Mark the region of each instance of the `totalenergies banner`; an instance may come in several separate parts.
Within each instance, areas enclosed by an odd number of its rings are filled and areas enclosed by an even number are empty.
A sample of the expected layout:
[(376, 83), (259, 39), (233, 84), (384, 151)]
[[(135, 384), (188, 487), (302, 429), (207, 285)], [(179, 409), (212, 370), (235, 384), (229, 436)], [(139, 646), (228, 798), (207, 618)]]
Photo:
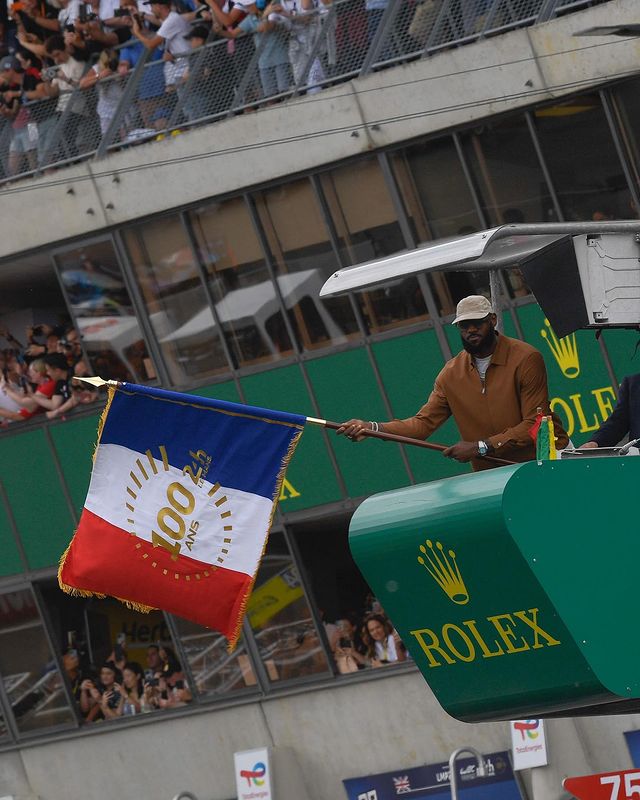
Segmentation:
[(547, 755), (545, 733), (543, 720), (537, 719), (524, 719), (510, 722), (512, 746), (513, 766), (514, 770), (518, 770), (547, 765)]
[[(343, 781), (348, 800), (396, 800), (399, 796), (415, 800), (450, 800), (451, 796), (449, 765), (440, 762), (423, 766), (349, 779)], [(461, 759), (456, 762), (459, 796), (465, 800), (521, 800), (522, 795), (509, 761), (509, 754), (505, 752), (496, 752), (484, 756), (487, 775), (481, 778), (476, 775), (476, 764), (474, 759)]]

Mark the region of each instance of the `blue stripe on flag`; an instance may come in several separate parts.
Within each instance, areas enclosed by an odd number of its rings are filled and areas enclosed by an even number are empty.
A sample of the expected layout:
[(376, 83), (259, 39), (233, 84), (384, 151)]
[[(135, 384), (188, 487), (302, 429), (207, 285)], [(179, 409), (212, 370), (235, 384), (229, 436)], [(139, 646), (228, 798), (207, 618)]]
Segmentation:
[(292, 440), (307, 420), (303, 416), (178, 393), (127, 383), (115, 392), (100, 439), (101, 444), (116, 444), (144, 454), (149, 448), (156, 459), (160, 459), (158, 446), (165, 446), (169, 463), (180, 470), (194, 461), (189, 452), (206, 451), (213, 459), (206, 481), (273, 499), (276, 481)]

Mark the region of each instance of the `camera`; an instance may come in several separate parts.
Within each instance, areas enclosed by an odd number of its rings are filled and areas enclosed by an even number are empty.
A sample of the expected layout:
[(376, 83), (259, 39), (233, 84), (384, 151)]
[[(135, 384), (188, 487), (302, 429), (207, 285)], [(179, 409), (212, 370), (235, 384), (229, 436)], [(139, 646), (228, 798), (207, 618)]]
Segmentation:
[(159, 684), (159, 679), (154, 677), (150, 678), (146, 680), (146, 685), (150, 687), (157, 687)]
[(352, 640), (347, 637), (340, 637), (339, 642), (339, 646), (344, 649), (353, 647), (352, 646)]
[(114, 689), (112, 692), (111, 696), (107, 702), (108, 707), (111, 709), (115, 709), (118, 705), (121, 699), (121, 695), (119, 691)]
[(174, 688), (180, 690), (184, 689), (184, 681), (182, 680), (177, 680), (174, 685)]
[(64, 27), (64, 31), (67, 32), (75, 32), (75, 28), (74, 24), (66, 24)]
[(127, 8), (118, 8), (114, 9), (114, 17), (130, 17), (131, 13), (130, 8), (126, 7)]

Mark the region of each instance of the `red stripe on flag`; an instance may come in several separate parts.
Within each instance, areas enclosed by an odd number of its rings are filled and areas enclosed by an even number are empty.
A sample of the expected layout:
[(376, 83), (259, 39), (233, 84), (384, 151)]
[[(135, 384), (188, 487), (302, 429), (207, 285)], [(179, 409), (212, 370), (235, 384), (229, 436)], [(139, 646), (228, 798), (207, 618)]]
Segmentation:
[(112, 596), (147, 606), (158, 607), (221, 632), (230, 640), (235, 638), (241, 611), (253, 578), (243, 573), (210, 565), (182, 555), (173, 560), (169, 552), (115, 526), (84, 508), (75, 536), (66, 555), (60, 576), (62, 583), (78, 589)]

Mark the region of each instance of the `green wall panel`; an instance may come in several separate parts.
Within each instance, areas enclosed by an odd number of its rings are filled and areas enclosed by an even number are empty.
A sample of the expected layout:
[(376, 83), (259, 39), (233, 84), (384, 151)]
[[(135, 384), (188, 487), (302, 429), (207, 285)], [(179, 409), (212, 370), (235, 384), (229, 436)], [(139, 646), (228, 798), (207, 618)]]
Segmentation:
[[(403, 419), (415, 414), (428, 398), (437, 375), (444, 365), (444, 359), (435, 332), (429, 330), (373, 344), (372, 349), (395, 417)], [(416, 481), (421, 482), (442, 478), (467, 472), (469, 468), (453, 460), (445, 458), (438, 453), (407, 445), (406, 450)], [(455, 422), (451, 419), (430, 437), (430, 441), (442, 444), (452, 444), (460, 439)]]
[(64, 497), (52, 457), (50, 448), (42, 428), (16, 436), (8, 436), (0, 441), (0, 478), (3, 482), (30, 567), (34, 569), (55, 565), (69, 542), (74, 530), (74, 522)]
[[(365, 348), (361, 348), (307, 362), (306, 367), (323, 417), (338, 422), (354, 417), (370, 420), (384, 420), (388, 416), (370, 363)], [(397, 445), (374, 441), (367, 441), (357, 444), (331, 433), (333, 447), (350, 496), (357, 497), (391, 489), (409, 484), (409, 478)]]
[(546, 363), (552, 407), (562, 420), (575, 446), (584, 443), (610, 413), (611, 409), (615, 403), (613, 386), (604, 362), (594, 331), (582, 331), (558, 341), (548, 325), (542, 312), (536, 303), (519, 308), (518, 313), (526, 341), (540, 350)]
[(602, 335), (618, 384), (625, 376), (640, 372), (640, 345), (636, 351), (636, 346), (640, 340), (640, 332), (622, 329), (603, 331)]
[[(324, 439), (322, 430), (316, 426), (307, 425), (287, 472), (287, 480), (280, 503), (280, 511), (287, 513), (342, 499), (342, 495)], [(294, 365), (246, 377), (240, 380), (247, 404), (316, 417), (299, 367)]]
[(76, 419), (71, 419), (59, 425), (51, 426), (50, 430), (55, 449), (76, 511), (79, 517), (84, 504), (91, 474), (93, 453), (97, 439), (97, 431), (99, 420), (99, 415)]
[(210, 386), (201, 387), (190, 392), (192, 395), (233, 402), (240, 402), (237, 388), (234, 381), (221, 383)]
[(25, 569), (19, 553), (6, 509), (4, 503), (0, 503), (0, 551), (3, 555), (0, 559), (0, 576), (6, 576), (20, 573)]

